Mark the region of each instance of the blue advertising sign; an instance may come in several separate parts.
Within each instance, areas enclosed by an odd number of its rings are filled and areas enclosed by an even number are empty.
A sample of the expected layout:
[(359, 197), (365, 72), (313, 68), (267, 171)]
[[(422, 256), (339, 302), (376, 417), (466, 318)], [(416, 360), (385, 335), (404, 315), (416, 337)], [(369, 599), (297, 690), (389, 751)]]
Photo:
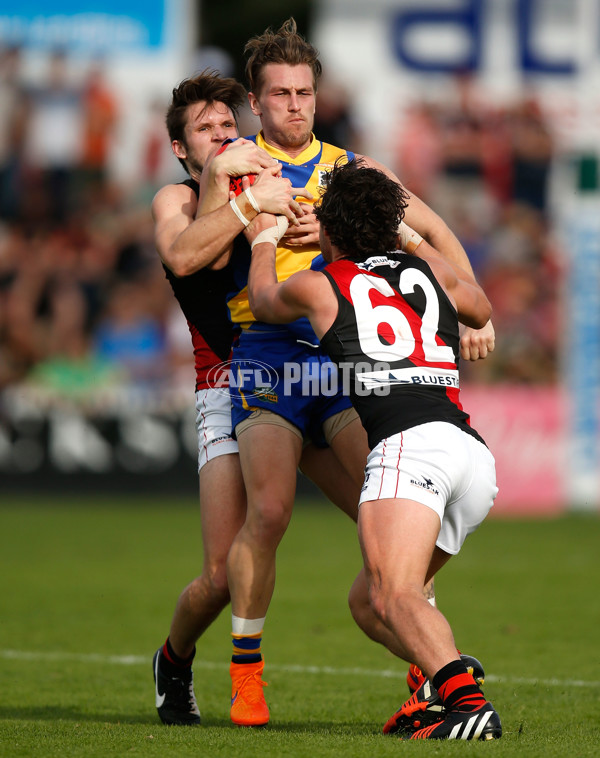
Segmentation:
[[(460, 4), (449, 8), (447, 3), (421, 5), (417, 2), (401, 5), (393, 10), (390, 26), (393, 54), (404, 67), (415, 72), (440, 73), (465, 72), (478, 72), (482, 66), (486, 30), (491, 0), (461, 0)], [(545, 0), (517, 0), (509, 5), (517, 35), (517, 57), (522, 71), (527, 74), (573, 75), (577, 70), (575, 59), (550, 57), (536, 48), (537, 16)], [(462, 49), (449, 57), (440, 57), (435, 49), (416, 49), (410, 40), (420, 33), (441, 27), (453, 29), (460, 34)]]
[(0, 0), (0, 45), (18, 45), (24, 48), (44, 50), (59, 47), (72, 51), (115, 52), (152, 51), (165, 45), (165, 0), (55, 0), (51, 3), (40, 0), (22, 0), (18, 3), (8, 3), (4, 0)]
[[(573, 256), (568, 277), (568, 355), (566, 359), (566, 377), (571, 403), (570, 429), (571, 443), (570, 488), (574, 508), (595, 510), (600, 503), (600, 218), (598, 214), (600, 195), (593, 185), (589, 187), (581, 187), (576, 219), (571, 227), (574, 231), (571, 244)], [(595, 158), (585, 161), (597, 169), (597, 162)]]

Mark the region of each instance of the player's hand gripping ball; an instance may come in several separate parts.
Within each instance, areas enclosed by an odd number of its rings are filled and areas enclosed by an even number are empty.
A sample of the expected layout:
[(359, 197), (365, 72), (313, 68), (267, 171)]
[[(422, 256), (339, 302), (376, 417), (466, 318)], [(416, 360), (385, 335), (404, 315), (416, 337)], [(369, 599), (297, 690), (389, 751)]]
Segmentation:
[[(243, 183), (244, 176), (236, 176), (234, 177), (230, 177), (230, 183), (229, 190), (237, 196), (244, 192)], [(215, 155), (221, 154), (233, 142), (230, 140), (224, 143), (217, 151)], [(250, 187), (254, 182), (256, 180), (257, 174), (248, 174), (245, 176), (249, 179)]]

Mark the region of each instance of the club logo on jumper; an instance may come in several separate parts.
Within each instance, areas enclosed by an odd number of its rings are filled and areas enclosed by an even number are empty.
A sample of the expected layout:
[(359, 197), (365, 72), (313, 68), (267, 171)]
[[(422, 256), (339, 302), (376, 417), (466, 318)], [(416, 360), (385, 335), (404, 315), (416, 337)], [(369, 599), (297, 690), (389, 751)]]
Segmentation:
[(413, 485), (421, 488), (430, 492), (435, 495), (439, 495), (439, 490), (434, 486), (433, 482), (429, 478), (423, 477), (422, 481), (411, 479), (410, 482)]
[(387, 266), (394, 268), (400, 265), (400, 260), (391, 259), (386, 256), (374, 256), (358, 264), (357, 267), (363, 270), (370, 271), (379, 266)]
[(225, 361), (212, 368), (207, 376), (207, 384), (213, 389), (221, 394), (242, 399), (246, 396), (250, 395), (268, 402), (277, 402), (278, 396), (275, 390), (279, 381), (279, 377), (276, 371), (270, 365), (258, 360), (244, 359), (238, 359), (230, 361)]
[(327, 174), (331, 172), (334, 167), (333, 164), (317, 164), (316, 168), (318, 177), (318, 187), (325, 187), (325, 178)]

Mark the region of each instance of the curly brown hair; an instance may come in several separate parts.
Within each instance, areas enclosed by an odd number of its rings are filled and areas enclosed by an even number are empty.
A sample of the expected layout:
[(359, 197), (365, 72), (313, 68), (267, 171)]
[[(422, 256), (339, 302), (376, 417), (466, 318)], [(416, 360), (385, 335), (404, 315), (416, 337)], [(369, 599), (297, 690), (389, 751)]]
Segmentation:
[(250, 89), (255, 95), (259, 95), (262, 84), (262, 71), (265, 65), (271, 63), (297, 65), (306, 64), (310, 66), (313, 76), (313, 84), (315, 92), (322, 72), (322, 67), (317, 49), (310, 44), (298, 33), (295, 19), (290, 16), (275, 33), (270, 27), (265, 32), (250, 39), (245, 45), (244, 52), (248, 57), (245, 70)]
[(367, 166), (364, 160), (355, 158), (347, 162), (343, 158), (337, 160), (332, 171), (326, 174), (323, 180), (323, 193), (314, 210), (316, 216), (332, 242), (346, 258), (356, 261), (362, 261), (376, 255), (384, 255), (398, 249), (398, 227), (403, 218), (409, 195), (401, 186), (381, 171)]
[[(243, 85), (233, 78), (223, 77), (215, 70), (206, 69), (194, 77), (185, 79), (172, 91), (172, 99), (166, 114), (166, 126), (171, 142), (177, 140), (185, 146), (185, 130), (188, 106), (203, 101), (209, 106), (215, 103), (223, 103), (231, 110), (235, 118), (240, 107), (244, 104), (247, 94)], [(184, 160), (179, 159), (184, 168), (188, 170)]]

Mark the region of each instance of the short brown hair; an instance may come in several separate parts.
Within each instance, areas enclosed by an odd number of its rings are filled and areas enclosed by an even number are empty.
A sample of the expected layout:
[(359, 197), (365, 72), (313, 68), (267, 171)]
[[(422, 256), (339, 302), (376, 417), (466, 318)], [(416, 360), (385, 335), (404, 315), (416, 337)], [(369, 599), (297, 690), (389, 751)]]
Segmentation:
[[(218, 71), (206, 69), (192, 78), (184, 79), (172, 92), (172, 100), (166, 114), (166, 126), (171, 142), (176, 140), (185, 145), (186, 114), (188, 106), (205, 100), (207, 106), (217, 103), (222, 103), (228, 107), (236, 118), (238, 109), (242, 106), (246, 99), (247, 93), (242, 84), (232, 78), (222, 77)], [(183, 160), (179, 159), (183, 166), (187, 169)]]
[(307, 42), (297, 31), (296, 21), (291, 16), (275, 33), (269, 28), (262, 34), (251, 38), (245, 45), (244, 52), (248, 57), (245, 70), (250, 90), (256, 94), (260, 91), (262, 69), (269, 63), (297, 65), (306, 64), (310, 66), (313, 74), (313, 84), (316, 93), (318, 81), (322, 72), (322, 67), (317, 49)]

